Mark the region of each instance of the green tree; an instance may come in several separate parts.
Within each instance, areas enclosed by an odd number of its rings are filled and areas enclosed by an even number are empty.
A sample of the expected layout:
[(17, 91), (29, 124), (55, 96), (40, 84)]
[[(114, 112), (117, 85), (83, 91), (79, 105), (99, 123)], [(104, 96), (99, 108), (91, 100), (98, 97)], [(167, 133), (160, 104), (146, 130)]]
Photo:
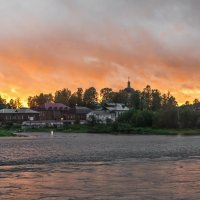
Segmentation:
[(143, 115), (142, 111), (138, 111), (135, 113), (134, 114), (132, 118), (132, 123), (135, 125), (133, 126), (140, 127), (145, 127), (146, 126), (145, 121), (144, 115)]
[(190, 106), (191, 105), (189, 101), (186, 101), (184, 105), (186, 106)]
[(43, 105), (46, 103), (50, 103), (53, 102), (54, 98), (52, 94), (51, 93), (47, 94), (41, 93), (40, 94), (32, 97), (33, 96), (29, 96), (28, 99), (28, 105), (31, 109), (32, 108)]
[(0, 104), (2, 104), (6, 105), (6, 99), (5, 99), (0, 96)]
[(172, 96), (169, 92), (168, 95), (168, 107), (170, 108), (174, 108), (178, 106), (176, 105), (178, 105), (176, 100), (174, 96)]
[(193, 107), (196, 112), (200, 107), (200, 103), (198, 99), (195, 99), (193, 102)]
[(38, 106), (36, 100), (36, 96), (32, 97), (33, 96), (29, 96), (28, 99), (28, 104), (29, 108), (34, 108)]
[(9, 103), (9, 107), (12, 109), (16, 109), (17, 108), (15, 102), (15, 100), (14, 99), (10, 99)]
[(110, 88), (103, 88), (100, 90), (101, 102), (103, 103), (108, 102), (112, 102), (112, 100), (113, 94), (114, 94), (112, 89)]
[(138, 111), (133, 111), (132, 115), (131, 120), (132, 125), (136, 127), (152, 127), (153, 119), (153, 115), (155, 114), (151, 111), (146, 110), (140, 111), (142, 110), (136, 110)]
[(85, 106), (89, 107), (90, 108), (95, 108), (95, 107), (98, 103), (98, 94), (95, 88), (93, 87), (91, 87), (85, 90), (83, 99)]
[(180, 108), (179, 109), (179, 117), (180, 127), (183, 128), (196, 128), (194, 127), (198, 126), (198, 120), (200, 117), (200, 113), (195, 111), (192, 106), (188, 107), (184, 106)]
[(73, 93), (70, 97), (68, 103), (68, 104), (70, 107), (74, 107), (75, 106), (79, 104), (77, 104), (78, 100), (77, 93)]
[(178, 126), (178, 113), (176, 108), (169, 108), (167, 109), (163, 109), (158, 111), (154, 116), (153, 125), (154, 127), (163, 128), (177, 128)]
[(174, 96), (171, 95), (169, 91), (167, 94), (163, 94), (162, 97), (162, 108), (170, 109), (178, 107), (177, 106), (177, 102)]
[(142, 101), (142, 108), (146, 110), (150, 110), (151, 109), (152, 101), (152, 92), (151, 87), (152, 86), (148, 85), (143, 89), (142, 95), (141, 93), (142, 99), (141, 97)]
[(17, 109), (22, 108), (22, 103), (20, 98), (16, 98), (14, 101), (15, 108), (19, 108)]
[(196, 122), (196, 128), (200, 128), (200, 116), (199, 116)]
[(82, 88), (78, 88), (76, 94), (77, 100), (77, 104), (78, 106), (82, 106), (83, 104), (83, 89)]
[(126, 91), (122, 90), (118, 91), (120, 92), (114, 92), (113, 95), (113, 103), (121, 103), (127, 105), (128, 103), (128, 93)]
[(138, 90), (137, 90), (131, 94), (130, 102), (130, 106), (135, 109), (137, 110), (140, 109), (141, 101), (141, 92)]
[(131, 123), (131, 119), (134, 112), (134, 110), (130, 110), (122, 114), (118, 117), (117, 121), (121, 123)]
[(151, 110), (152, 109), (154, 111), (161, 109), (162, 99), (162, 97), (160, 91), (156, 89), (153, 89), (152, 92), (151, 96), (152, 96)]
[(164, 94), (162, 96), (162, 103), (161, 101), (162, 108), (166, 108), (168, 103), (167, 96), (168, 95)]
[(53, 98), (54, 99), (52, 94), (51, 93), (47, 94), (42, 93), (40, 94), (38, 95), (40, 96), (36, 96), (36, 102), (38, 106), (44, 105), (45, 103), (49, 103), (53, 102)]
[(55, 95), (54, 99), (55, 103), (62, 103), (66, 105), (69, 105), (69, 100), (71, 96), (71, 91), (69, 89), (65, 89), (64, 87), (64, 89), (56, 91), (55, 94)]

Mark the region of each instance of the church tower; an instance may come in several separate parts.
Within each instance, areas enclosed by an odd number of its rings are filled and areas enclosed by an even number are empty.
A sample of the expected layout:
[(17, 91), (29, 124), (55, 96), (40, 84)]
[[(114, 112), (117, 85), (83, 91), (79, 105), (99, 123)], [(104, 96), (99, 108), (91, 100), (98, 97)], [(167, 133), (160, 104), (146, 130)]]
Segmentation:
[(128, 76), (127, 88), (123, 89), (128, 93), (130, 93), (134, 92), (134, 90), (131, 86), (130, 78)]
[(131, 87), (130, 78), (128, 76), (128, 81), (127, 88), (130, 89)]

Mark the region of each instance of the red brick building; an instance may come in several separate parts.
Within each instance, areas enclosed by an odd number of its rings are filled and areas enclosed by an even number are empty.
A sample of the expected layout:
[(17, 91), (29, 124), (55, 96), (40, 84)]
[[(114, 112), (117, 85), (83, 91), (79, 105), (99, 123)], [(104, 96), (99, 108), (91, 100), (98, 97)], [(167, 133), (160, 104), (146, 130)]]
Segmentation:
[(40, 120), (42, 121), (46, 120), (57, 121), (62, 121), (68, 123), (76, 123), (74, 122), (81, 123), (85, 123), (86, 121), (86, 115), (91, 111), (90, 109), (86, 107), (82, 107), (76, 106), (72, 108), (69, 107), (61, 103), (47, 103), (34, 109), (40, 113)]

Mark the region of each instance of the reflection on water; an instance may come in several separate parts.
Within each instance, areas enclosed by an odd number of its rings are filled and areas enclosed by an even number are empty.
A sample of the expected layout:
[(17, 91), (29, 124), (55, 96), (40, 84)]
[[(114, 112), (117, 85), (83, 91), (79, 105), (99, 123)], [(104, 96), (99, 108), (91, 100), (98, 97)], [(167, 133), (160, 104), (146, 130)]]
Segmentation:
[(7, 199), (11, 200), (20, 199), (22, 200), (27, 199), (63, 199), (61, 200), (70, 199), (132, 199), (199, 199), (200, 195), (199, 191), (200, 181), (200, 161), (196, 160), (184, 161), (161, 161), (141, 162), (129, 160), (125, 160), (127, 161), (99, 163), (77, 163), (71, 164), (63, 163), (38, 166), (25, 166), (19, 166), (16, 168), (1, 167), (0, 184), (0, 191), (1, 199)]
[(0, 139), (1, 158), (0, 175), (0, 199), (6, 200), (27, 199), (66, 200), (89, 199), (93, 200), (108, 199), (148, 199), (199, 199), (200, 195), (200, 174), (199, 145), (200, 137), (181, 137), (133, 136), (89, 135), (79, 135), (81, 134), (63, 136), (62, 134), (54, 138), (50, 138), (45, 135), (31, 138), (9, 139)]

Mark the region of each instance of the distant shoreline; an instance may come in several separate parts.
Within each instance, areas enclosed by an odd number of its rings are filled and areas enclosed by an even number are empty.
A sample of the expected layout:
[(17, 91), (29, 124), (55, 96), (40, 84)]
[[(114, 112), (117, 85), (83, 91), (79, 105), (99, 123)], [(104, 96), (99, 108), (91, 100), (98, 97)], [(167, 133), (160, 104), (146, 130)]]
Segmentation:
[(63, 133), (79, 133), (102, 134), (123, 135), (169, 135), (174, 136), (178, 135), (187, 136), (200, 136), (200, 129), (169, 129), (149, 128), (139, 128), (131, 127), (131, 129), (127, 129), (127, 127), (122, 127), (121, 130), (114, 130), (109, 126), (102, 126), (104, 125), (98, 126), (89, 126), (81, 125), (83, 126), (78, 125), (74, 125), (67, 128), (38, 128), (21, 130), (13, 129), (0, 128), (0, 137), (24, 137), (23, 132), (48, 132), (50, 133), (53, 129), (54, 133), (58, 132)]

